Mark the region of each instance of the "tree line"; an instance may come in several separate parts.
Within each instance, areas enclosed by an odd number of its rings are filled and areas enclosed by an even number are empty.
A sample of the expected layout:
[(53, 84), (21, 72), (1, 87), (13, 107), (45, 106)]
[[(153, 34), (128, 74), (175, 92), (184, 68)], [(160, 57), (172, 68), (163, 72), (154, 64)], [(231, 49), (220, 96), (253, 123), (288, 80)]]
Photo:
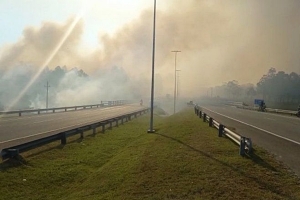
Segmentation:
[[(63, 67), (58, 66), (54, 69), (45, 68), (38, 78), (12, 109), (20, 109), (39, 108), (43, 108), (46, 100), (46, 90), (45, 86), (48, 80), (50, 84), (50, 89), (53, 91), (58, 91), (59, 89), (76, 87), (73, 84), (80, 79), (88, 79), (88, 75), (81, 69), (74, 68), (69, 71), (65, 66)], [(6, 109), (22, 91), (27, 84), (34, 77), (35, 71), (35, 67), (25, 65), (18, 68), (12, 69), (9, 71), (4, 71), (0, 69), (0, 110)], [(62, 80), (66, 79), (68, 76), (72, 82), (68, 81), (65, 85), (62, 84)], [(55, 93), (51, 93), (50, 98), (54, 98)]]
[(264, 74), (256, 85), (252, 84), (247, 84), (241, 85), (235, 80), (230, 81), (219, 86), (213, 88), (214, 92), (214, 96), (217, 96), (223, 98), (252, 102), (256, 98), (264, 99), (265, 101), (270, 103), (285, 104), (300, 104), (300, 75), (294, 72), (289, 74), (283, 71), (279, 71), (277, 72), (275, 68), (270, 68), (266, 74)]

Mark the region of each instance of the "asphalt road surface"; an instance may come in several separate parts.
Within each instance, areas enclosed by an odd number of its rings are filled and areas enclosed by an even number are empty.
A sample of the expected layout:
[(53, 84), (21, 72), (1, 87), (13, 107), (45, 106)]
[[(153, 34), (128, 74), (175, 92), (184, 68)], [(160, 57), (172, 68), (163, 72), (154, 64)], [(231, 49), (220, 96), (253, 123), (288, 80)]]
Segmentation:
[(276, 156), (276, 158), (286, 164), (290, 168), (300, 177), (300, 118), (289, 116), (269, 113), (240, 109), (232, 106), (216, 105), (208, 105), (202, 107), (202, 110), (217, 121), (226, 126), (234, 128), (236, 132), (243, 136), (251, 138), (253, 143), (264, 148)]
[(81, 126), (87, 125), (122, 115), (123, 114), (130, 113), (141, 110), (145, 108), (138, 105), (122, 105), (124, 106), (119, 106), (103, 108), (87, 109), (77, 111), (73, 111), (56, 113), (52, 113), (36, 115), (28, 115), (20, 117), (16, 116), (12, 117), (0, 117), (0, 151), (2, 149), (47, 136), (52, 135)]

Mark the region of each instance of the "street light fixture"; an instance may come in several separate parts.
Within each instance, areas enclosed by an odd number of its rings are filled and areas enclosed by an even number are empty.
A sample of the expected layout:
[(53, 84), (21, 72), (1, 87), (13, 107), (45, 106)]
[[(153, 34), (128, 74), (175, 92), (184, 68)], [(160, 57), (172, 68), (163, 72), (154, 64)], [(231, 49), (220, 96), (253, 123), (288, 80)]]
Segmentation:
[[(179, 74), (177, 74), (176, 78), (177, 76), (177, 85), (176, 88), (177, 86), (176, 93), (176, 97), (178, 100), (179, 92)], [(179, 72), (182, 70), (177, 70), (175, 71)]]
[(47, 90), (46, 95), (46, 109), (48, 109), (48, 97), (49, 89), (50, 85), (49, 84), (47, 80), (47, 85), (43, 86), (46, 87), (46, 92)]
[(155, 53), (155, 33), (156, 17), (156, 0), (154, 0), (154, 11), (153, 28), (153, 41), (152, 58), (152, 74), (151, 91), (151, 106), (150, 111), (151, 109), (150, 118), (150, 127), (148, 131), (146, 132), (150, 133), (154, 133), (156, 131), (153, 128), (153, 115), (154, 99), (154, 69)]
[(175, 50), (170, 52), (176, 53), (175, 54), (175, 77), (174, 92), (174, 115), (176, 111), (176, 84), (177, 86), (176, 79), (176, 71), (177, 73), (176, 67), (176, 63), (177, 53), (182, 51)]

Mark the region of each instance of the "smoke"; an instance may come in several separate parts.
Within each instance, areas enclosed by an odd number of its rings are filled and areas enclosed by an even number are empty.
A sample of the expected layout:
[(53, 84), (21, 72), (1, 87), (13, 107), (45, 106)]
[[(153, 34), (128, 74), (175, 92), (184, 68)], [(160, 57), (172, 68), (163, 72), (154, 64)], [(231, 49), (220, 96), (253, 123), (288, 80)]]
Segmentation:
[[(177, 56), (177, 69), (181, 70), (179, 74), (179, 92), (181, 97), (190, 97), (197, 96), (202, 92), (206, 92), (208, 88), (232, 80), (236, 80), (240, 83), (249, 83), (256, 84), (267, 70), (272, 67), (282, 71), (299, 73), (300, 54), (300, 15), (298, 11), (300, 7), (300, 1), (294, 0), (283, 1), (279, 0), (254, 0), (250, 1), (228, 0), (217, 1), (209, 0), (189, 0), (185, 1), (169, 0), (164, 3), (164, 8), (160, 10), (160, 3), (157, 4), (156, 46), (155, 71), (157, 81), (155, 89), (156, 95), (174, 94), (174, 54), (171, 50), (180, 50)], [(80, 21), (49, 64), (50, 69), (65, 65), (69, 69), (76, 67), (83, 70), (89, 75), (89, 79), (80, 82), (69, 73), (59, 82), (62, 89), (56, 91), (55, 104), (78, 104), (85, 102), (86, 98), (96, 102), (102, 98), (133, 97), (149, 97), (150, 91), (153, 15), (152, 8), (142, 12), (140, 17), (122, 27), (112, 35), (105, 34), (99, 35), (99, 47), (95, 49), (86, 49), (81, 45), (84, 24), (89, 22)], [(63, 23), (47, 22), (42, 23), (40, 27), (26, 27), (20, 40), (1, 49), (0, 63), (2, 86), (4, 77), (8, 77), (12, 85), (18, 85), (20, 82), (13, 83), (14, 78), (9, 71), (15, 69), (14, 74), (19, 70), (35, 71), (41, 65), (67, 30), (73, 19), (72, 17)], [(71, 82), (75, 84), (71, 87), (67, 84)], [(36, 95), (33, 99), (40, 99)], [(33, 73), (28, 73), (29, 78)]]
[[(98, 76), (89, 76), (82, 70), (75, 68), (69, 70), (65, 67), (60, 67), (58, 66), (52, 70), (48, 68), (42, 71), (40, 76), (21, 99), (13, 109), (46, 108), (47, 82), (49, 83), (48, 93), (49, 107), (71, 106), (78, 105), (84, 105), (100, 103), (102, 100), (131, 99), (141, 98), (140, 86), (134, 85), (122, 68), (116, 67), (100, 70)], [(7, 71), (4, 76), (0, 76), (0, 110), (7, 107), (22, 90), (24, 85), (34, 76), (34, 66), (23, 66), (18, 68), (17, 67)]]
[[(55, 49), (57, 45), (61, 42), (61, 40), (68, 31), (70, 25), (74, 20), (75, 17), (72, 17), (62, 24), (51, 22), (43, 22), (40, 27), (27, 27), (24, 29), (22, 37), (15, 43), (4, 47), (0, 61), (1, 69), (8, 69), (16, 67), (19, 67), (24, 64), (26, 65), (29, 64), (38, 68), (45, 66), (41, 66), (48, 58)], [(72, 31), (63, 44), (57, 53), (49, 64), (53, 68), (62, 63), (67, 63), (71, 66), (76, 66), (78, 63), (78, 47), (81, 37), (83, 30), (83, 22), (81, 19), (75, 26)]]
[[(300, 54), (300, 18), (298, 10), (300, 6), (300, 1), (283, 1), (277, 0), (255, 1), (221, 1), (190, 0), (186, 1), (169, 1), (170, 8), (157, 11), (156, 56), (155, 71), (163, 78), (164, 91), (158, 91), (163, 94), (172, 93), (174, 86), (174, 55), (171, 50), (181, 50), (177, 57), (177, 69), (180, 69), (179, 76), (180, 83), (179, 88), (181, 94), (185, 96), (195, 96), (209, 87), (233, 80), (237, 80), (241, 83), (249, 83), (256, 84), (267, 70), (272, 67), (289, 72), (295, 71), (299, 73)], [(152, 29), (152, 10), (147, 10), (141, 14), (140, 18), (125, 26), (112, 36), (101, 36), (100, 41), (103, 47), (96, 55), (102, 55), (98, 62), (108, 67), (112, 62), (119, 66), (123, 66), (126, 71), (133, 77), (149, 77), (151, 71)]]

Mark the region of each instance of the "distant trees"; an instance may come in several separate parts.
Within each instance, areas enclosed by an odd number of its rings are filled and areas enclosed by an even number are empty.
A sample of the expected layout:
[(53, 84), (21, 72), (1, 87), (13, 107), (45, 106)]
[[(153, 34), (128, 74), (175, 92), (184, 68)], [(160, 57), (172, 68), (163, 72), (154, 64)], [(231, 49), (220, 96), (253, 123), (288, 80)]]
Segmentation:
[[(53, 98), (59, 90), (70, 88), (68, 89), (74, 88), (74, 84), (80, 84), (80, 80), (89, 77), (82, 69), (79, 70), (76, 68), (69, 70), (65, 67), (58, 66), (54, 69), (45, 68), (40, 75), (26, 92), (12, 109), (26, 109), (30, 107), (44, 107), (46, 99), (46, 93), (45, 84), (49, 81), (51, 93), (50, 94), (49, 99)], [(0, 71), (0, 110), (4, 110), (4, 109), (9, 107), (10, 105), (22, 91), (24, 88), (31, 80), (34, 76), (35, 72), (35, 67), (27, 65), (25, 66), (21, 66), (17, 68), (14, 68), (8, 71)], [(68, 85), (61, 85), (62, 81), (65, 80), (68, 74), (73, 74), (69, 77), (73, 81), (68, 81)]]
[(283, 71), (279, 71), (277, 72), (275, 68), (270, 68), (267, 73), (268, 74), (263, 75), (259, 82), (255, 86), (251, 84), (240, 85), (236, 80), (230, 81), (228, 83), (224, 83), (222, 86), (218, 86), (214, 88), (218, 96), (226, 98), (239, 100), (244, 99), (248, 99), (252, 101), (255, 98), (263, 98), (269, 102), (288, 103), (300, 103), (300, 75), (294, 72), (288, 74)]
[(276, 69), (275, 68), (271, 68), (266, 75), (263, 75), (263, 76), (257, 84), (257, 91), (261, 94), (263, 94), (264, 99), (277, 102), (299, 102), (300, 100), (300, 75), (294, 72), (288, 74), (282, 71), (280, 71), (276, 73)]
[[(215, 94), (218, 96), (231, 99), (241, 99), (245, 97), (246, 96), (252, 96), (256, 93), (252, 84), (240, 85), (237, 80), (233, 80), (223, 84), (222, 86), (218, 86), (214, 88)], [(249, 91), (249, 88), (251, 88), (255, 91)]]

